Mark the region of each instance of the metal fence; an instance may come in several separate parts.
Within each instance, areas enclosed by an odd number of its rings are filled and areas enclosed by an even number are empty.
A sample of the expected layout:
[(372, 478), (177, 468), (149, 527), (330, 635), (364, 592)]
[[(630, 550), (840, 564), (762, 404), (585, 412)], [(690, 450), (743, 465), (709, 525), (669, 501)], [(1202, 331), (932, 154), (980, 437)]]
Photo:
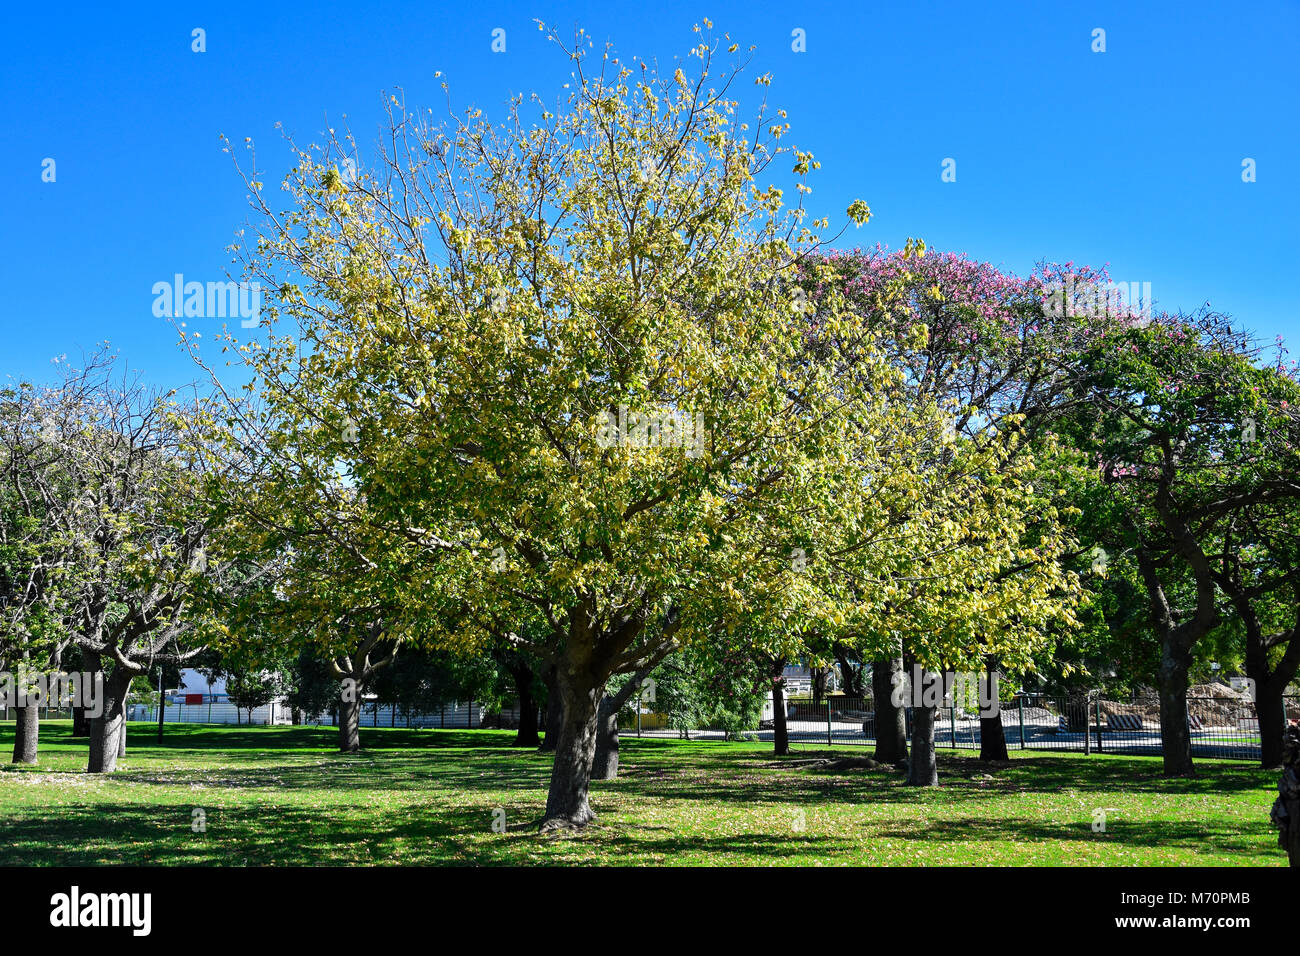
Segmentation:
[[(519, 707), (515, 704), (492, 710), (483, 701), (447, 702), (425, 712), (366, 700), (361, 705), (358, 722), (361, 727), (385, 727), (419, 729), (440, 728), (453, 729), (516, 728), (519, 721)], [(188, 703), (172, 700), (166, 702), (163, 717), (163, 724), (202, 724), (259, 726), (292, 724), (292, 710), (284, 702), (275, 702), (252, 709), (237, 708), (228, 701), (215, 699), (199, 703)], [(157, 703), (128, 702), (125, 715), (129, 721), (155, 724), (159, 721)], [(315, 716), (299, 715), (303, 725), (337, 726), (337, 713), (324, 712)], [(72, 710), (68, 707), (56, 708), (41, 706), (40, 720), (72, 719)], [(0, 708), (0, 721), (16, 720), (15, 708)]]
[[(480, 702), (448, 702), (431, 711), (421, 712), (367, 700), (362, 702), (358, 715), (360, 727), (430, 728), (469, 729), (484, 727), (503, 716), (508, 718), (511, 712), (508, 708), (500, 715), (488, 715), (486, 705)], [(168, 700), (163, 717), (164, 724), (203, 724), (286, 725), (292, 723), (292, 710), (281, 701), (253, 708), (251, 718), (247, 708), (237, 708), (226, 700), (189, 704)], [(156, 723), (159, 717), (156, 704), (128, 704), (128, 719)], [(309, 725), (337, 726), (337, 713), (324, 712), (318, 715), (300, 715), (302, 722)]]
[[(1154, 698), (1107, 699), (1094, 694), (1076, 698), (1023, 695), (1001, 704), (999, 716), (1008, 749), (1147, 755), (1162, 754), (1159, 701)], [(873, 699), (828, 696), (819, 701), (807, 697), (787, 700), (787, 734), (792, 747), (870, 746), (877, 742)], [(1260, 760), (1260, 724), (1253, 702), (1226, 698), (1188, 697), (1188, 720), (1193, 757)], [(982, 742), (979, 712), (958, 707), (940, 707), (936, 713), (935, 740), (937, 748), (979, 750)], [(724, 739), (728, 734), (717, 728), (674, 730), (655, 725), (660, 722), (643, 719), (639, 730), (632, 725), (624, 732), (654, 737), (685, 737), (691, 739)], [(775, 734), (769, 719), (747, 735), (770, 742)], [(1284, 701), (1288, 719), (1300, 719), (1300, 697), (1289, 697)], [(910, 740), (912, 709), (905, 709), (906, 727)]]

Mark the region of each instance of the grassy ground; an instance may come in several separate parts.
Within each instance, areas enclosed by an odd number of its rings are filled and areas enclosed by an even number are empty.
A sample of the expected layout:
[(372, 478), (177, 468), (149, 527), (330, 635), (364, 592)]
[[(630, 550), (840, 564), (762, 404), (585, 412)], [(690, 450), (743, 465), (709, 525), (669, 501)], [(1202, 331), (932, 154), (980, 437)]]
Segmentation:
[[(1241, 762), (1201, 762), (1196, 778), (1165, 780), (1157, 758), (1014, 753), (1009, 765), (991, 766), (961, 753), (940, 753), (941, 789), (904, 788), (899, 772), (818, 765), (816, 759), (862, 755), (858, 749), (772, 758), (769, 745), (625, 739), (620, 780), (594, 784), (592, 800), (600, 821), (582, 834), (539, 837), (534, 826), (544, 803), (549, 757), (508, 747), (511, 732), (363, 729), (364, 754), (347, 758), (332, 752), (336, 733), (330, 729), (169, 726), (164, 747), (155, 747), (153, 727), (132, 724), (127, 755), (118, 774), (97, 778), (84, 774), (85, 746), (70, 739), (68, 722), (44, 723), (39, 767), (0, 769), (0, 864), (526, 864), (543, 863), (899, 865), (1286, 865), (1267, 818), (1277, 776)], [(0, 753), (8, 760), (13, 729), (0, 724)], [(1106, 810), (1105, 832), (1093, 832), (1094, 811)], [(205, 816), (206, 833), (192, 828), (196, 808)], [(500, 808), (506, 832), (493, 832)]]

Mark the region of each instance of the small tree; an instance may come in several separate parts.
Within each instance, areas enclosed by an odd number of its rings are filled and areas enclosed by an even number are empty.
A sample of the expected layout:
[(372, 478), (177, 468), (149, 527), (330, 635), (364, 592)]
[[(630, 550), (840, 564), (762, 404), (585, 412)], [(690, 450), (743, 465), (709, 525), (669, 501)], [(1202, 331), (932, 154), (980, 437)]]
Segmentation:
[(253, 712), (256, 708), (266, 706), (284, 696), (287, 686), (286, 674), (277, 669), (266, 669), (237, 667), (227, 672), (226, 681), (227, 694), (231, 702), (238, 709), (248, 710), (249, 724), (253, 722)]

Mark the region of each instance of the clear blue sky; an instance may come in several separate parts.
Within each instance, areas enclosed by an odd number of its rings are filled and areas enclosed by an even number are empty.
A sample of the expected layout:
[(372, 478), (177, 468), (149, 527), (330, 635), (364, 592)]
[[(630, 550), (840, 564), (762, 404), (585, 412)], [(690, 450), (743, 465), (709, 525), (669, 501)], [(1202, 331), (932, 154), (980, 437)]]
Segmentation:
[[(901, 245), (909, 235), (1024, 273), (1040, 258), (1109, 266), (1116, 281), (1150, 281), (1160, 308), (1193, 308), (1209, 300), (1268, 338), (1300, 332), (1294, 289), (1300, 215), (1300, 3), (1217, 3), (691, 3), (351, 3), (9, 4), (0, 44), (0, 209), (0, 378), (49, 376), (49, 358), (109, 340), (154, 381), (174, 384), (194, 376), (167, 323), (153, 316), (151, 286), (179, 272), (201, 281), (222, 279), (230, 261), (225, 249), (246, 217), (243, 188), (217, 138), (253, 136), (270, 181), (278, 180), (289, 160), (273, 125), (278, 121), (306, 141), (345, 112), (363, 145), (375, 139), (384, 89), (405, 87), (409, 103), (439, 105), (438, 69), (451, 84), (454, 104), (479, 104), (496, 117), (511, 92), (536, 90), (551, 99), (567, 79), (568, 64), (535, 28), (534, 18), (613, 40), (620, 54), (669, 61), (696, 41), (690, 27), (704, 15), (758, 54), (750, 72), (774, 74), (769, 101), (790, 111), (793, 141), (824, 163), (811, 196), (813, 212), (840, 218), (852, 197), (866, 198), (875, 215), (869, 226), (845, 235), (851, 243)], [(943, 158), (957, 160), (957, 182), (940, 182)], [(206, 30), (207, 53), (190, 52), (194, 27)], [(1256, 159), (1258, 182), (1242, 183), (1241, 162)], [(506, 53), (491, 52), (491, 31), (506, 29)], [(40, 181), (45, 157), (57, 161), (57, 182)], [(1106, 29), (1106, 53), (1091, 52), (1093, 29)], [(806, 53), (791, 51), (793, 29), (806, 30)]]

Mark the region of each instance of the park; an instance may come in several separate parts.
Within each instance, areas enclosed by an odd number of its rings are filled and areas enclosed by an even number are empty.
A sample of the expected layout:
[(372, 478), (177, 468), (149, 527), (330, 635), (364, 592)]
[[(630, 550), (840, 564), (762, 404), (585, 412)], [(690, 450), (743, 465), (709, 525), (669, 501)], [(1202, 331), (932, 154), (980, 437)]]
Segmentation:
[[(1153, 300), (1151, 281), (1114, 285), (1106, 267), (1049, 258), (1066, 240), (1003, 235), (1039, 259), (1018, 269), (954, 227), (915, 236), (886, 188), (883, 208), (853, 160), (806, 146), (833, 128), (793, 127), (753, 49), (701, 18), (674, 59), (628, 57), (584, 32), (537, 25), (535, 86), (487, 109), (455, 98), (448, 79), (416, 96), (395, 86), (367, 114), (303, 133), (220, 137), (224, 175), (241, 208), (225, 276), (175, 264), (138, 288), (147, 346), (32, 330), (57, 358), (0, 378), (0, 750), (0, 866), (774, 866), (1283, 867), (1300, 865), (1300, 378), (1276, 313), (1238, 316), (1210, 304), (1215, 275), (1184, 263), (1179, 296)], [(952, 198), (981, 173), (937, 148), (927, 187)], [(524, 41), (498, 27), (482, 55), (508, 58)], [(1126, 234), (1117, 228), (1087, 247), (1101, 262)], [(191, 53), (216, 60), (222, 34), (213, 29)], [(71, 159), (43, 187), (70, 189)], [(797, 28), (796, 59), (820, 36)]]
[[(366, 729), (363, 755), (339, 755), (333, 734), (324, 729), (184, 726), (156, 748), (150, 725), (130, 726), (129, 766), (101, 779), (84, 775), (84, 749), (69, 739), (67, 723), (52, 722), (42, 766), (2, 777), (0, 827), (7, 835), (0, 866), (39, 861), (44, 865), (601, 865), (1054, 866), (1278, 866), (1286, 859), (1266, 821), (1277, 776), (1242, 761), (1205, 764), (1196, 778), (1165, 779), (1156, 758), (1022, 753), (994, 766), (967, 752), (941, 756), (942, 789), (906, 789), (902, 772), (836, 766), (845, 751), (810, 750), (785, 763), (760, 744), (650, 739), (626, 742), (619, 780), (593, 783), (592, 802), (601, 823), (579, 834), (539, 840), (534, 823), (548, 786), (545, 755), (519, 756), (510, 732)], [(1104, 832), (1094, 827), (1096, 809), (1106, 808)]]

